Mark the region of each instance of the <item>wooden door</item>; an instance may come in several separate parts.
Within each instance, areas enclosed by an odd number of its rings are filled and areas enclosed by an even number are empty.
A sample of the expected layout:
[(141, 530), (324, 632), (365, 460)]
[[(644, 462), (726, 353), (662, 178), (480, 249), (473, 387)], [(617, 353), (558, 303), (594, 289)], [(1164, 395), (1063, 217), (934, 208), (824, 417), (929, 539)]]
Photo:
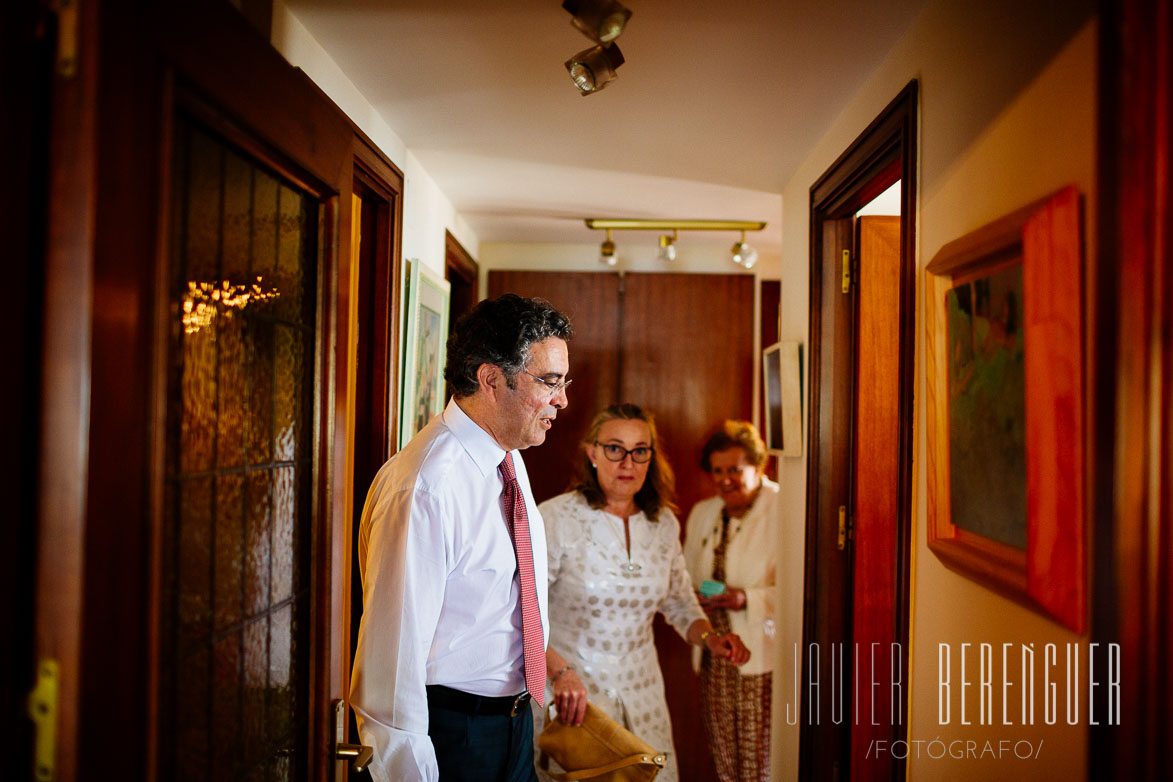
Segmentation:
[[(69, 257), (74, 270), (49, 262), (46, 283), (55, 290), (75, 289), (70, 317), (81, 361), (46, 351), (46, 362), (57, 367), (65, 397), (82, 389), (85, 427), (62, 438), (63, 452), (46, 452), (43, 473), (69, 497), (81, 497), (78, 515), (41, 508), (41, 540), (76, 518), (79, 547), (62, 558), (59, 541), (48, 538), (43, 567), (62, 559), (81, 578), (78, 601), (70, 612), (40, 612), (46, 637), (73, 624), (81, 628), (77, 670), (61, 666), (70, 694), (62, 700), (57, 778), (328, 778), (333, 700), (341, 696), (342, 602), (344, 567), (333, 565), (344, 521), (339, 511), (347, 494), (331, 437), (338, 408), (345, 412), (347, 362), (332, 346), (346, 343), (348, 320), (336, 317), (350, 283), (337, 229), (350, 227), (337, 205), (350, 191), (352, 131), (342, 115), (228, 5), (209, 4), (193, 9), (117, 0), (81, 8), (90, 30), (73, 78), (97, 91), (88, 114), (50, 128), (61, 149), (49, 158), (53, 171), (73, 172), (82, 190), (50, 193), (62, 230), (46, 247), (49, 259)], [(45, 399), (45, 419), (68, 420), (76, 408), (67, 397)], [(45, 580), (38, 598), (54, 595), (61, 585)]]
[(752, 419), (754, 277), (747, 275), (713, 275), (628, 273), (624, 279), (623, 323), (620, 336), (621, 398), (649, 408), (656, 416), (662, 446), (677, 476), (677, 499), (683, 520), (698, 500), (716, 492), (699, 466), (700, 449), (708, 435), (726, 418)]
[[(859, 282), (856, 351), (852, 506), (851, 559), (851, 640), (860, 676), (854, 681), (860, 692), (852, 699), (851, 772), (852, 780), (890, 780), (890, 763), (867, 751), (875, 740), (893, 741), (893, 730), (904, 718), (902, 698), (892, 696), (896, 683), (907, 693), (908, 679), (895, 613), (897, 608), (900, 467), (895, 443), (899, 441), (899, 319), (892, 303), (900, 300), (900, 217), (868, 216), (857, 219), (858, 269)], [(878, 687), (860, 685), (872, 681), (885, 683)]]
[(580, 443), (594, 414), (603, 407), (619, 401), (619, 367), (616, 358), (619, 347), (620, 309), (620, 276), (615, 273), (571, 273), (492, 270), (489, 275), (489, 298), (509, 292), (528, 297), (538, 296), (545, 299), (569, 318), (574, 329), (574, 336), (569, 346), (570, 376), (574, 381), (567, 394), (569, 405), (559, 413), (544, 445), (522, 452), (535, 497), (540, 502), (565, 492), (580, 458)]
[(814, 508), (818, 522), (808, 522), (806, 553), (806, 593), (814, 597), (814, 610), (807, 609), (804, 616), (804, 637), (803, 682), (820, 682), (812, 697), (810, 687), (803, 694), (801, 775), (806, 779), (845, 779), (850, 736), (845, 725), (845, 715), (851, 701), (845, 696), (843, 671), (852, 670), (844, 655), (850, 652), (851, 571), (846, 526), (850, 516), (854, 409), (854, 340), (855, 318), (853, 297), (843, 291), (840, 272), (844, 252), (850, 256), (854, 246), (854, 221), (851, 217), (823, 222), (820, 249), (820, 275), (812, 278), (812, 300), (817, 295), (823, 303), (817, 310), (812, 303), (812, 347), (810, 367), (811, 431), (808, 452), (808, 517)]
[[(854, 780), (882, 780), (894, 778), (890, 759), (880, 759), (867, 751), (875, 739), (891, 741), (905, 721), (907, 690), (907, 658), (900, 630), (905, 611), (898, 589), (902, 543), (906, 540), (900, 520), (900, 307), (900, 237), (900, 217), (863, 217), (824, 222), (823, 253), (829, 264), (840, 269), (846, 252), (853, 277), (845, 293), (841, 274), (822, 277), (822, 293), (832, 301), (823, 311), (823, 338), (836, 349), (821, 352), (820, 375), (820, 400), (821, 420), (819, 508), (828, 520), (814, 543), (818, 563), (812, 575), (822, 610), (808, 619), (812, 642), (818, 643), (817, 660), (806, 659), (813, 678), (819, 681), (818, 697), (810, 702), (811, 758), (830, 759), (831, 774)], [(861, 687), (872, 680), (887, 683), (884, 687)], [(894, 697), (893, 681), (901, 684)]]

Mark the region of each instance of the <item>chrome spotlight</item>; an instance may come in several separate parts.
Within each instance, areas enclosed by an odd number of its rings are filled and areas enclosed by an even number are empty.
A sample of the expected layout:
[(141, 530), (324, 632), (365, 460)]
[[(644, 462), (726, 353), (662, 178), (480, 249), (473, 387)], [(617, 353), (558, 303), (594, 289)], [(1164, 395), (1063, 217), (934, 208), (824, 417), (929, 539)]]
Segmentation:
[(674, 230), (672, 236), (662, 235), (659, 238), (659, 245), (657, 253), (657, 259), (666, 262), (673, 262), (676, 258), (676, 250), (675, 243), (677, 236)]
[(744, 242), (744, 231), (742, 231), (740, 240), (731, 247), (732, 262), (750, 270), (756, 263), (758, 259), (758, 250), (751, 245)]
[(599, 259), (600, 263), (610, 266), (615, 266), (617, 262), (615, 254), (615, 245), (611, 238), (611, 231), (608, 229), (606, 233), (606, 239), (601, 243)]
[(594, 46), (577, 54), (567, 61), (565, 65), (575, 85), (583, 96), (592, 94), (602, 89), (616, 78), (616, 69), (625, 62), (623, 56), (616, 44)]
[(620, 36), (633, 13), (616, 0), (564, 0), (562, 7), (572, 15), (572, 24), (588, 37), (601, 44), (610, 43)]

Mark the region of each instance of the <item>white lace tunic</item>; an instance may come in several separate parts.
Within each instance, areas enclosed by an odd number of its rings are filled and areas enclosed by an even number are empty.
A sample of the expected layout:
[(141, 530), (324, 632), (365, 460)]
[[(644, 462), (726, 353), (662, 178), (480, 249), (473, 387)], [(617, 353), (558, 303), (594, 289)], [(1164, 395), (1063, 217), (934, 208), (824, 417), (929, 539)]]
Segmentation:
[[(665, 508), (653, 523), (642, 511), (630, 518), (631, 557), (627, 556), (622, 519), (589, 506), (582, 494), (572, 491), (539, 505), (546, 531), (549, 569), (550, 646), (575, 667), (588, 691), (588, 699), (656, 749), (668, 752), (668, 763), (657, 779), (675, 782), (678, 777), (662, 675), (653, 639), (652, 620), (658, 611), (684, 637), (691, 623), (705, 617), (694, 595), (679, 541), (679, 521)], [(535, 718), (535, 729), (540, 732), (544, 715)], [(552, 688), (547, 684), (547, 703), (553, 699)]]

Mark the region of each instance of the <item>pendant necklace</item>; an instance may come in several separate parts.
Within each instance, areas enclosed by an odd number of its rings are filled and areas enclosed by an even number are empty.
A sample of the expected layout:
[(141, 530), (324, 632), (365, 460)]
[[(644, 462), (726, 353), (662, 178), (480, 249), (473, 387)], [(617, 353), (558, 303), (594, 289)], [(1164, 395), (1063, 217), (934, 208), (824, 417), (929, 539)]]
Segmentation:
[(639, 563), (632, 563), (630, 549), (626, 537), (612, 525), (611, 520), (613, 514), (603, 510), (608, 528), (619, 540), (626, 553), (627, 562), (620, 565), (621, 569), (630, 574), (640, 571), (642, 567)]

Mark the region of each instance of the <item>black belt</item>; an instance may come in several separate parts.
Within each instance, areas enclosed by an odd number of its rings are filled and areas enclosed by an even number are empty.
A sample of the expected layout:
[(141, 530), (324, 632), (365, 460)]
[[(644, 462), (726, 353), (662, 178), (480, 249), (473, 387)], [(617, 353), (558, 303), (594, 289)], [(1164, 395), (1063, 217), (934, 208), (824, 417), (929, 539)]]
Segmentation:
[(470, 715), (499, 715), (516, 716), (528, 702), (531, 696), (527, 690), (515, 696), (507, 696), (493, 697), (476, 695), (440, 685), (426, 685), (429, 706), (456, 711)]

